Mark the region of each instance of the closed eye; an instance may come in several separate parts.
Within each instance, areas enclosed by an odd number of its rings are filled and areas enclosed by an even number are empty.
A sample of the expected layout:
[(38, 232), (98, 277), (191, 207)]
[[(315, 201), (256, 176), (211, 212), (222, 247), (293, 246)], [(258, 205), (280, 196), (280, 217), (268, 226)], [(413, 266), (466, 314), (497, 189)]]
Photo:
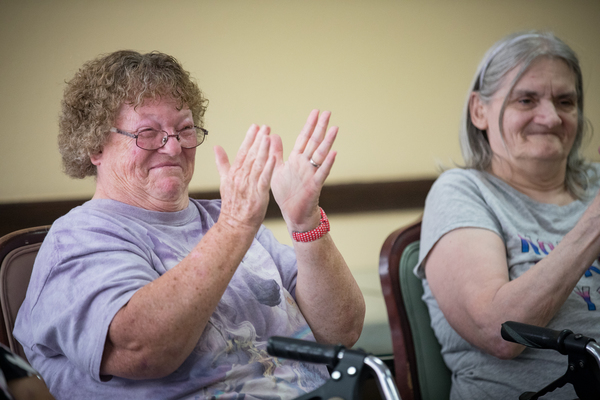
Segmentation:
[(535, 91), (527, 90), (515, 90), (512, 94), (511, 99), (516, 103), (521, 106), (528, 107), (534, 105), (537, 101), (539, 97)]
[(149, 138), (154, 137), (160, 134), (160, 131), (157, 130), (152, 128), (143, 128), (137, 131), (137, 133), (138, 136)]
[(562, 98), (564, 99), (559, 99), (558, 105), (559, 104), (564, 107), (573, 107), (576, 105), (576, 101), (572, 98)]
[(528, 109), (535, 106), (537, 100), (531, 97), (521, 97), (516, 99), (516, 104), (521, 107), (524, 108)]
[(194, 126), (192, 125), (193, 126), (186, 127), (178, 132), (179, 135), (182, 136), (192, 136), (196, 135), (196, 130)]

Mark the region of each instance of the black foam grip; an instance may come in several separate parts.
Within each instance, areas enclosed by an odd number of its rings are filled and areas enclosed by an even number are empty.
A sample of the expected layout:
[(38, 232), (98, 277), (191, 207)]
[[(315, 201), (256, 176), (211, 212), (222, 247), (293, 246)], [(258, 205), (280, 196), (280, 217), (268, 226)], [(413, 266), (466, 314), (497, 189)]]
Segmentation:
[(340, 345), (326, 345), (308, 341), (283, 337), (274, 336), (269, 339), (267, 347), (267, 352), (273, 356), (314, 363), (325, 364), (332, 366), (336, 365), (338, 361), (338, 354), (344, 347)]
[(556, 350), (564, 354), (564, 338), (574, 332), (568, 330), (558, 331), (547, 328), (511, 321), (508, 321), (502, 324), (501, 335), (505, 340), (534, 348), (547, 349), (551, 349)]

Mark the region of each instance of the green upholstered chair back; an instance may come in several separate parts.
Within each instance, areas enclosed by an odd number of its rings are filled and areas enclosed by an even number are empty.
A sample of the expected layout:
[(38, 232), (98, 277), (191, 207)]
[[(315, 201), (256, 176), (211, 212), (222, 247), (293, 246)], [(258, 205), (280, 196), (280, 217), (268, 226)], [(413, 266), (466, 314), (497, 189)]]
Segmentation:
[(444, 362), (440, 352), (441, 348), (430, 325), (430, 319), (427, 307), (422, 300), (423, 290), (421, 280), (412, 273), (418, 261), (421, 221), (397, 230), (390, 234), (382, 246), (379, 269), (382, 287), (388, 313), (394, 352), (394, 365), (396, 381), (402, 400), (441, 400), (449, 398), (451, 379), (451, 374)]

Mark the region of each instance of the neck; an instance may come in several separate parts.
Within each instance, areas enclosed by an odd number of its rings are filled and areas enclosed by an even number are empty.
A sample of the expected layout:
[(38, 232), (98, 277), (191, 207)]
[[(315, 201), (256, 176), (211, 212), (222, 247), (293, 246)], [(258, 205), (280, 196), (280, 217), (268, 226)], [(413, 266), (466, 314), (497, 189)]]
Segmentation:
[(171, 199), (167, 198), (155, 198), (145, 195), (140, 196), (128, 195), (114, 191), (106, 190), (100, 185), (97, 184), (93, 199), (108, 199), (118, 201), (130, 205), (152, 211), (167, 212), (174, 212), (183, 210), (188, 207), (189, 201), (189, 196), (187, 188), (177, 196)]
[(517, 190), (536, 201), (543, 203), (562, 205), (566, 205), (575, 200), (575, 198), (568, 190), (565, 184), (566, 170), (566, 160), (562, 162), (551, 161), (529, 160), (517, 163), (511, 163), (507, 160), (494, 155), (491, 166), (488, 172), (502, 180)]

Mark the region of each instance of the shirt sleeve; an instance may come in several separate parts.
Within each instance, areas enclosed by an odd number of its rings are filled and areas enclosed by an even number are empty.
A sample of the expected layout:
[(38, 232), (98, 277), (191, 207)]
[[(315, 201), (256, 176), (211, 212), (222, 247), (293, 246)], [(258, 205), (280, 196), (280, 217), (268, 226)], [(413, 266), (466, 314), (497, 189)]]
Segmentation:
[(139, 232), (130, 232), (126, 226), (113, 219), (90, 215), (88, 225), (67, 226), (67, 224), (55, 223), (38, 254), (32, 278), (22, 313), (22, 326), (28, 328), (22, 330), (24, 347), (29, 344), (47, 357), (64, 356), (82, 370), (87, 372), (96, 380), (100, 381), (100, 366), (109, 326), (116, 313), (125, 305), (137, 290), (160, 276), (152, 267), (154, 260), (151, 251), (151, 242), (144, 246), (144, 238), (139, 238)]
[(477, 178), (477, 175), (465, 170), (450, 170), (441, 175), (431, 188), (426, 200), (421, 231), (419, 262), (415, 269), (415, 274), (421, 278), (424, 278), (422, 263), (436, 243), (446, 234), (455, 229), (467, 227), (487, 229), (496, 233), (500, 236), (502, 229), (500, 223), (486, 201), (486, 197), (483, 192), (487, 190), (485, 183)]

